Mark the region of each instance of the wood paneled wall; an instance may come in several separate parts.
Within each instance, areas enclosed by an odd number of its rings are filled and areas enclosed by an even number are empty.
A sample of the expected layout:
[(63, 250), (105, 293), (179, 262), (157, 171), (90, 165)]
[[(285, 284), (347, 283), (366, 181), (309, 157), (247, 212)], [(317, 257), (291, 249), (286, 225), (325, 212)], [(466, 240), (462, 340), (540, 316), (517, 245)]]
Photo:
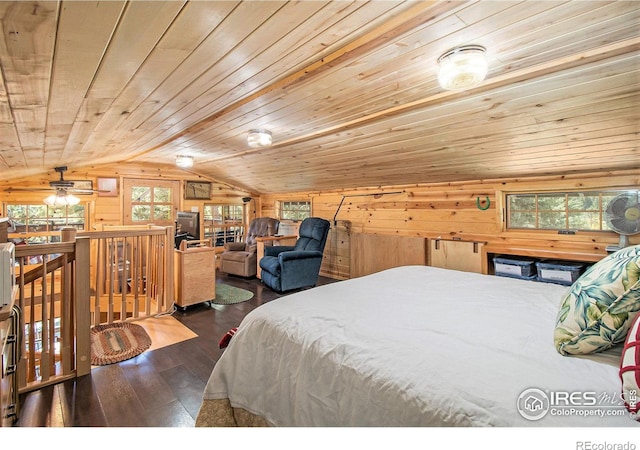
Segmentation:
[[(507, 231), (503, 229), (503, 194), (509, 192), (541, 192), (555, 190), (638, 188), (640, 185), (640, 169), (621, 172), (608, 172), (523, 179), (484, 180), (474, 182), (442, 183), (364, 188), (350, 191), (306, 192), (261, 196), (261, 215), (275, 215), (276, 202), (280, 200), (308, 200), (312, 202), (313, 214), (333, 221), (334, 216), (344, 196), (337, 220), (349, 223), (351, 232), (400, 236), (413, 236), (448, 239), (455, 237), (464, 240), (541, 247), (599, 249), (618, 242), (619, 236), (612, 232), (578, 233), (574, 235), (563, 235), (550, 231)], [(339, 274), (338, 278), (349, 278), (350, 274), (345, 272), (352, 264), (343, 262), (341, 271), (332, 266), (331, 271)], [(633, 244), (640, 243), (640, 235), (630, 237)]]
[[(560, 190), (638, 188), (640, 184), (640, 169), (620, 172), (605, 172), (576, 175), (539, 177), (524, 179), (482, 180), (474, 182), (446, 183), (427, 183), (415, 185), (391, 186), (321, 192), (305, 192), (263, 195), (256, 199), (257, 216), (276, 216), (276, 203), (281, 200), (311, 200), (314, 215), (332, 221), (332, 228), (326, 247), (322, 274), (339, 279), (351, 277), (350, 247), (352, 233), (360, 233), (449, 239), (453, 237), (465, 240), (538, 247), (600, 249), (618, 242), (618, 235), (612, 232), (580, 233), (573, 235), (562, 235), (548, 231), (504, 231), (503, 226), (503, 193), (510, 192)], [(205, 180), (196, 174), (170, 166), (149, 167), (145, 165), (121, 164), (116, 166), (95, 167), (78, 172), (71, 170), (64, 175), (69, 179), (90, 179), (96, 182), (97, 177), (116, 177), (121, 188), (123, 178), (152, 178), (186, 180)], [(89, 196), (91, 226), (102, 224), (122, 224), (122, 200), (121, 191), (118, 197)], [(0, 180), (0, 202), (19, 200), (39, 202), (45, 197), (42, 192), (6, 193), (6, 187), (45, 187), (58, 176), (53, 171), (48, 176), (7, 182)], [(214, 181), (211, 202), (235, 202), (251, 193)], [(180, 210), (189, 210), (196, 205), (202, 212), (204, 201), (184, 200), (182, 193)], [(640, 234), (630, 238), (632, 244), (640, 243)]]

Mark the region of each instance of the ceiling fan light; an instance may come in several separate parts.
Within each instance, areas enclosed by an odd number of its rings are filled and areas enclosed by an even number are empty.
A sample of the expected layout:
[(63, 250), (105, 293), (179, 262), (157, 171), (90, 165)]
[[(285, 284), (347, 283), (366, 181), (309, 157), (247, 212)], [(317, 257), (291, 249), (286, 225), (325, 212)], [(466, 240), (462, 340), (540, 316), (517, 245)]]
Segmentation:
[(438, 79), (442, 88), (448, 90), (462, 90), (474, 87), (482, 83), (488, 72), (488, 63), (485, 55), (486, 51), (484, 47), (477, 45), (468, 45), (455, 48), (446, 52), (438, 59), (439, 69)]
[(249, 131), (247, 138), (247, 142), (250, 147), (254, 148), (263, 147), (267, 147), (272, 145), (272, 134), (270, 131), (262, 129), (254, 129)]
[(63, 192), (59, 192), (55, 194), (52, 194), (44, 199), (45, 204), (52, 206), (61, 206), (72, 205), (70, 206), (76, 205), (80, 202), (79, 198), (73, 195)]
[(194, 163), (194, 158), (190, 156), (178, 155), (176, 158), (176, 165), (181, 168), (189, 168), (193, 167)]

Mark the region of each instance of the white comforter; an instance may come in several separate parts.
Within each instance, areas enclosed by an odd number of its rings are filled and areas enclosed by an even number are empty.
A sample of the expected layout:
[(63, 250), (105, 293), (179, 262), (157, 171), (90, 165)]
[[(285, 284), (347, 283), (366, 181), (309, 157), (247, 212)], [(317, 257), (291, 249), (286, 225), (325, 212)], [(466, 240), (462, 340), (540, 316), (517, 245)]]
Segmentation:
[[(618, 354), (604, 354), (589, 358), (560, 356), (553, 347), (553, 332), (559, 300), (568, 287), (419, 266), (407, 266), (364, 277), (330, 284), (287, 296), (259, 307), (246, 316), (233, 339), (214, 369), (205, 390), (204, 399), (230, 399), (231, 405), (264, 417), (270, 425), (281, 426), (584, 426), (637, 425), (627, 414), (612, 416), (625, 410), (619, 403)], [(537, 422), (523, 418), (516, 407), (520, 394), (531, 387), (548, 393), (565, 392), (598, 397), (598, 408), (605, 416), (584, 416), (586, 409), (580, 405), (572, 415), (567, 408), (550, 412)]]

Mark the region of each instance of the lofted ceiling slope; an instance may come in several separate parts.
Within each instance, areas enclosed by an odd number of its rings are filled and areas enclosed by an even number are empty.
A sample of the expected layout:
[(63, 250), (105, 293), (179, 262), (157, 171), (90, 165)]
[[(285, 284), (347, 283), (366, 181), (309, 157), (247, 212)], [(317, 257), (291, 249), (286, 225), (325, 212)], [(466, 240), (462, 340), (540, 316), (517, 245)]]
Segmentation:
[[(298, 1), (133, 1), (0, 2), (0, 171), (4, 181), (47, 172), (60, 164), (73, 168), (125, 162), (172, 165), (178, 154), (195, 157), (194, 173), (257, 193), (315, 191), (374, 186), (519, 177), (637, 168), (640, 119), (640, 1)], [(465, 92), (445, 92), (437, 84), (437, 58), (446, 50), (465, 43), (486, 46), (491, 69), (483, 85)], [(247, 131), (263, 127), (273, 132), (274, 146), (254, 150), (246, 145)]]

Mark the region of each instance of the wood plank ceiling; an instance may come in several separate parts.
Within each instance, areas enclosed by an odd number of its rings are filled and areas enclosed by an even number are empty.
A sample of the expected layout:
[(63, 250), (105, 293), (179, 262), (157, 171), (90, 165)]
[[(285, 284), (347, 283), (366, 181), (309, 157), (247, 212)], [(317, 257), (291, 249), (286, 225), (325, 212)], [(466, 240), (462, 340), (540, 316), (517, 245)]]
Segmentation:
[[(639, 168), (638, 137), (640, 126), (640, 1), (483, 1), (464, 2), (344, 1), (202, 1), (0, 2), (0, 172), (4, 181), (46, 172), (63, 164), (73, 169), (105, 163), (130, 162), (173, 164), (178, 153), (195, 157), (194, 173), (259, 193), (274, 193), (525, 176)], [(448, 49), (465, 43), (486, 46), (491, 67), (483, 85), (465, 92), (443, 91), (437, 84), (437, 58)], [(247, 130), (267, 127), (274, 135), (274, 146), (253, 150), (246, 145)]]

